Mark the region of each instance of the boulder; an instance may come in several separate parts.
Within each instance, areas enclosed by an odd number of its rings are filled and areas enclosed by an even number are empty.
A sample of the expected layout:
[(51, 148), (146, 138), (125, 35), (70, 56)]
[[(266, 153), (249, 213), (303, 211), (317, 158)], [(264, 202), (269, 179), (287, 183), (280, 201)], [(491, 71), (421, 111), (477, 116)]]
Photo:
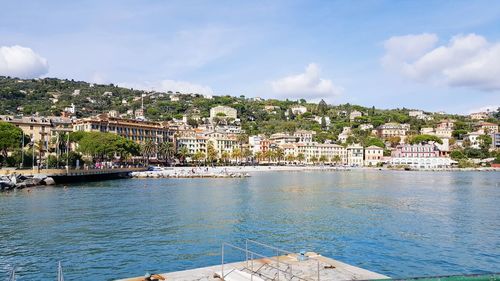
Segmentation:
[(24, 181), (24, 182), (26, 185), (28, 187), (40, 185), (42, 181), (42, 179), (38, 178), (29, 178)]
[(28, 187), (26, 183), (24, 182), (19, 182), (21, 183), (17, 183), (15, 187), (17, 189), (22, 189)]
[(55, 185), (56, 183), (53, 178), (49, 177), (46, 178), (42, 181), (47, 185)]

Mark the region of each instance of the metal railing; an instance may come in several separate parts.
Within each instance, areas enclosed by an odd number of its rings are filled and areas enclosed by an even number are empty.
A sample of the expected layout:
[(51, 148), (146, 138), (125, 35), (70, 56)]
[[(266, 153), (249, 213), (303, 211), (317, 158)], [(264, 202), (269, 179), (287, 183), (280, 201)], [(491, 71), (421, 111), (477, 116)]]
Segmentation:
[[(317, 266), (317, 271), (316, 273), (317, 279), (311, 279), (301, 276), (297, 273), (294, 273), (292, 264), (282, 260), (280, 260), (280, 256), (285, 255), (298, 255), (292, 252), (281, 249), (252, 240), (246, 239), (244, 249), (240, 247), (224, 242), (221, 248), (221, 278), (222, 280), (234, 270), (235, 268), (225, 272), (224, 271), (226, 247), (228, 247), (245, 253), (245, 260), (243, 270), (249, 271), (251, 281), (253, 281), (254, 276), (264, 277), (268, 279), (277, 280), (290, 280), (313, 281), (320, 281), (320, 262), (318, 259), (310, 258), (307, 259), (316, 262)], [(272, 250), (277, 255), (272, 257), (249, 250), (249, 245), (251, 245), (255, 245)], [(255, 263), (256, 258), (259, 259), (265, 259), (276, 262), (275, 264), (264, 262), (260, 266), (256, 268)], [(274, 276), (268, 276), (262, 271), (265, 269), (270, 269), (275, 271)]]
[[(58, 262), (57, 277), (57, 281), (64, 281), (63, 271), (61, 261)], [(11, 271), (9, 275), (8, 281), (16, 281), (16, 267), (14, 266)]]

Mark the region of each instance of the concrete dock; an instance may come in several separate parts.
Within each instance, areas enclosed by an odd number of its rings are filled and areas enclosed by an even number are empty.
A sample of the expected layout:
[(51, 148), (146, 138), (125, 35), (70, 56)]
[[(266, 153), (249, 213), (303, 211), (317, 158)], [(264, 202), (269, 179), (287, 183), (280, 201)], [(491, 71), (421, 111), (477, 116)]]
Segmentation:
[[(250, 259), (245, 261), (225, 264), (219, 265), (200, 268), (182, 271), (158, 274), (167, 280), (188, 281), (218, 281), (222, 280), (229, 281), (251, 280), (255, 281), (284, 280), (298, 280), (309, 281), (326, 280), (330, 281), (353, 280), (389, 279), (389, 277), (325, 257), (313, 252), (309, 252), (305, 254), (307, 260), (301, 260), (300, 254), (290, 254), (268, 258)], [(143, 281), (146, 277), (134, 277), (136, 278), (120, 279), (116, 281)]]

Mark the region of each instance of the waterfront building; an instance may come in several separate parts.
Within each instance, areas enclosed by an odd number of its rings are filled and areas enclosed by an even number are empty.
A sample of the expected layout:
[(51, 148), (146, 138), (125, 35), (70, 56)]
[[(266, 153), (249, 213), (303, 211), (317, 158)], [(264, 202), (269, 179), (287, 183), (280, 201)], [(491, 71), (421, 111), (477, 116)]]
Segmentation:
[(203, 152), (206, 156), (206, 146), (207, 138), (203, 136), (196, 130), (185, 130), (180, 132), (176, 138), (177, 151), (179, 151), (182, 147), (186, 147), (189, 153), (189, 154), (193, 155), (198, 152)]
[(237, 135), (217, 132), (208, 132), (203, 134), (207, 139), (207, 146), (209, 141), (214, 145), (214, 147), (217, 151), (219, 158), (225, 150), (230, 153), (230, 152), (237, 148), (240, 148), (240, 145), (238, 141)]
[(382, 162), (383, 157), (383, 153), (384, 149), (380, 147), (376, 146), (370, 146), (365, 148), (364, 155), (364, 165), (367, 166), (375, 166)]
[(0, 120), (6, 122), (10, 123), (21, 129), (25, 135), (29, 136), (30, 140), (36, 143), (42, 141), (47, 148), (51, 138), (57, 137), (57, 133), (70, 132), (73, 130), (72, 124), (72, 120), (70, 118), (60, 117), (29, 117), (19, 116), (21, 117), (14, 116), (0, 115)]
[(347, 164), (347, 154), (346, 149), (342, 146), (335, 144), (319, 144), (315, 142), (310, 143), (297, 143), (296, 146), (295, 157), (299, 154), (304, 155), (305, 162), (312, 163), (312, 159), (316, 159), (317, 162), (323, 155), (327, 163), (333, 163), (336, 155), (340, 158), (340, 164)]
[(351, 122), (355, 120), (355, 118), (360, 117), (363, 115), (362, 112), (355, 110), (351, 112), (350, 111), (349, 118)]
[(262, 136), (258, 135), (252, 135), (254, 136), (249, 136), (248, 145), (250, 150), (254, 156), (257, 152), (261, 151), (260, 143), (263, 138)]
[(212, 119), (215, 117), (219, 117), (222, 115), (223, 117), (237, 119), (237, 110), (233, 108), (225, 106), (217, 106), (210, 109), (210, 118)]
[(359, 166), (359, 167), (363, 166), (364, 158), (364, 150), (362, 146), (358, 144), (352, 144), (346, 148), (347, 154), (347, 164), (351, 166)]
[(105, 114), (95, 116), (76, 120), (73, 127), (73, 131), (102, 132), (114, 133), (138, 143), (143, 143), (149, 140), (155, 143), (161, 143), (167, 141), (173, 141), (173, 137), (174, 131), (169, 129), (167, 122), (157, 122), (111, 117)]
[(377, 127), (377, 135), (382, 138), (395, 137), (401, 137), (402, 141), (405, 138), (410, 128), (410, 125), (408, 124), (390, 123), (386, 123)]
[(433, 142), (428, 144), (420, 144), (408, 145), (410, 144), (399, 145), (392, 151), (390, 164), (396, 166), (402, 165), (407, 166), (411, 168), (426, 169), (433, 168), (442, 168), (449, 167), (452, 163), (450, 157), (443, 157), (441, 152), (438, 148)]

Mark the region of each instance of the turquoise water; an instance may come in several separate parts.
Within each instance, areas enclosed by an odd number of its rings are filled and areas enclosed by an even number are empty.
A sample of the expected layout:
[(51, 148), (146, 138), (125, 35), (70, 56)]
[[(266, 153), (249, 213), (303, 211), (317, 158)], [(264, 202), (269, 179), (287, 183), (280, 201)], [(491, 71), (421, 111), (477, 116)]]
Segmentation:
[[(60, 186), (0, 194), (0, 280), (5, 280), (11, 267), (16, 264), (19, 280), (55, 280), (58, 259), (63, 261), (66, 280), (105, 280), (142, 275), (146, 272), (166, 272), (216, 264), (220, 262), (220, 247), (222, 240), (241, 245), (246, 237), (294, 251), (313, 250), (348, 263), (394, 277), (422, 276), (467, 273), (500, 272), (500, 172), (410, 172), (388, 171), (352, 171), (347, 172), (279, 172), (257, 173), (246, 179), (180, 179), (122, 180), (81, 184), (66, 189)], [(232, 260), (243, 258), (233, 253), (227, 253)]]

